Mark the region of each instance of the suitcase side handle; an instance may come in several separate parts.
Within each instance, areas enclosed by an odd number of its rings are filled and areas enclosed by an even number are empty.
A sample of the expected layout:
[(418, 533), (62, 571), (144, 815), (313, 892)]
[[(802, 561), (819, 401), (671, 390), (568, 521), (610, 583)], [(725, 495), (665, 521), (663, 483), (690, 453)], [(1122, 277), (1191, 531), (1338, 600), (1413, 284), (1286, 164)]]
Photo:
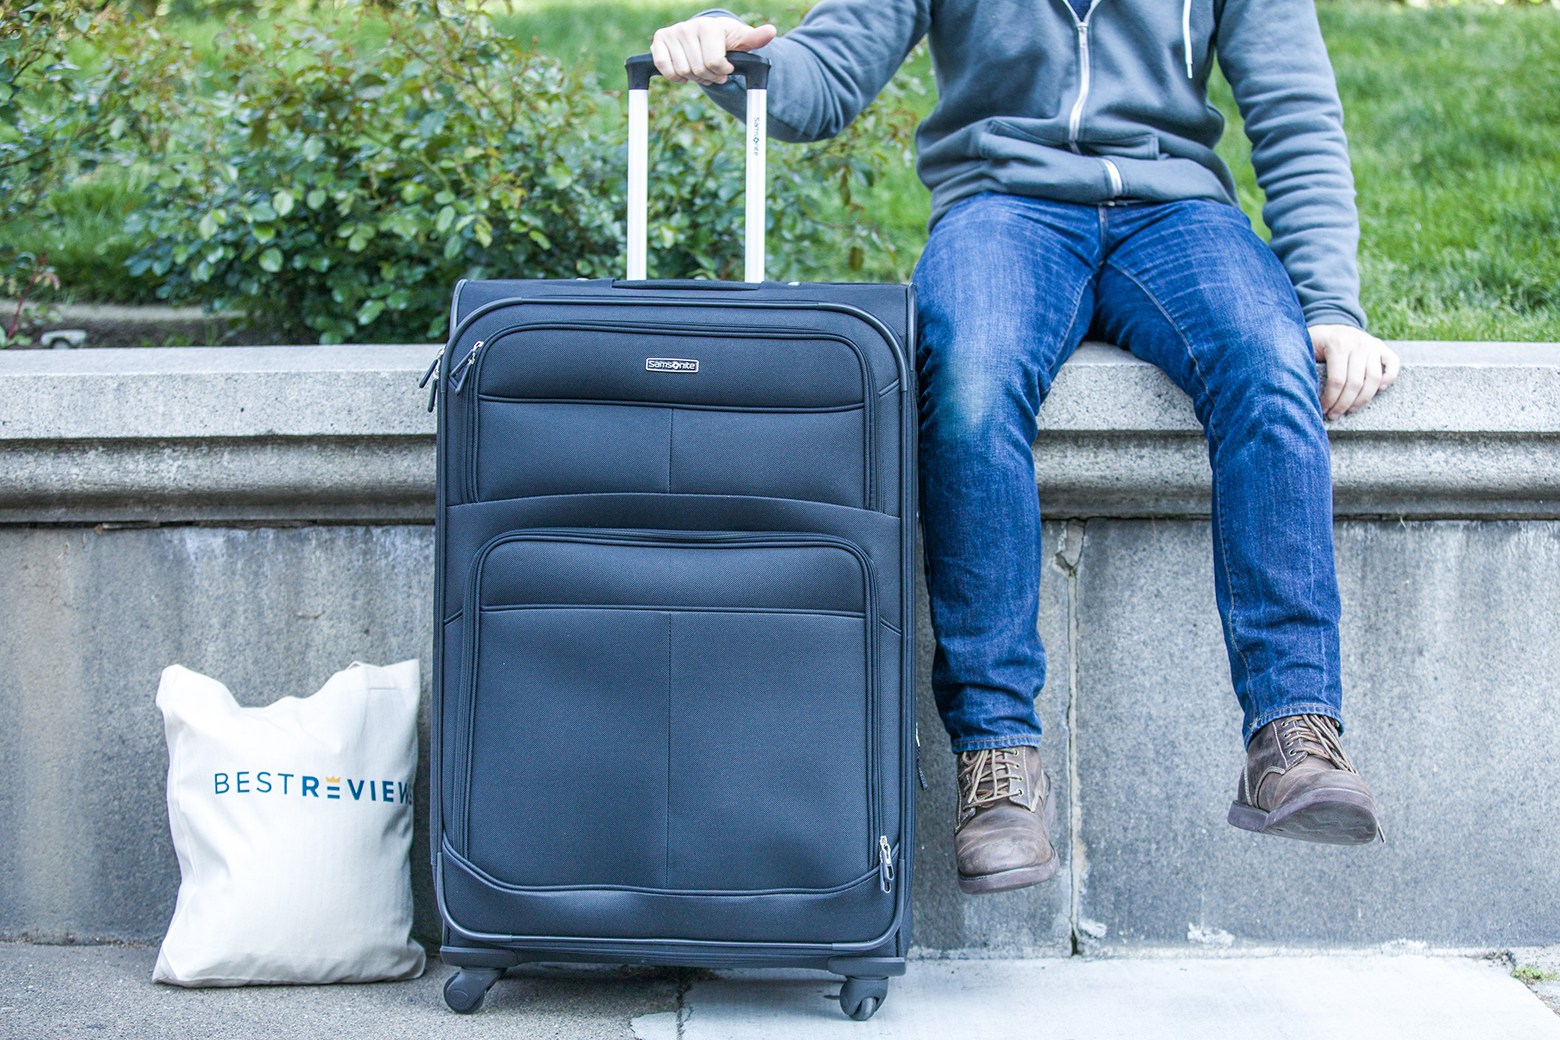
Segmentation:
[[(747, 81), (746, 99), (745, 170), (744, 282), (755, 283), (764, 281), (767, 123), (767, 80), (770, 63), (765, 56), (744, 52), (730, 52), (725, 56)], [(625, 61), (629, 82), (628, 178), (627, 193), (627, 280), (644, 280), (647, 268), (648, 185), (648, 89), (651, 78), (658, 74), (650, 53), (633, 55)]]

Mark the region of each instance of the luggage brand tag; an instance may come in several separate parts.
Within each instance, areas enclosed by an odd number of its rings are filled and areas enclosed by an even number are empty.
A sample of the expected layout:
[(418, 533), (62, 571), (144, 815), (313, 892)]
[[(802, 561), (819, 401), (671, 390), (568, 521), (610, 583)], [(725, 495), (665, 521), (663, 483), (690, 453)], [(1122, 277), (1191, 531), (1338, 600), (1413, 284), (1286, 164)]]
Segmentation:
[(647, 358), (645, 364), (646, 371), (689, 373), (696, 373), (699, 369), (699, 361), (695, 359), (663, 358)]

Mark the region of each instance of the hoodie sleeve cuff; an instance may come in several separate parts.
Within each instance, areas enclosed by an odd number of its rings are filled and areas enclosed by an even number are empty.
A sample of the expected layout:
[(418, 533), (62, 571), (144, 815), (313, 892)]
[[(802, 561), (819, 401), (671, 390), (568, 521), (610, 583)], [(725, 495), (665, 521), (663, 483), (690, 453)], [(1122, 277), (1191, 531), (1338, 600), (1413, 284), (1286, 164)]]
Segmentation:
[(1304, 309), (1304, 316), (1307, 327), (1328, 324), (1345, 325), (1363, 330), (1367, 327), (1360, 313), (1340, 309), (1332, 305), (1323, 307), (1310, 308)]

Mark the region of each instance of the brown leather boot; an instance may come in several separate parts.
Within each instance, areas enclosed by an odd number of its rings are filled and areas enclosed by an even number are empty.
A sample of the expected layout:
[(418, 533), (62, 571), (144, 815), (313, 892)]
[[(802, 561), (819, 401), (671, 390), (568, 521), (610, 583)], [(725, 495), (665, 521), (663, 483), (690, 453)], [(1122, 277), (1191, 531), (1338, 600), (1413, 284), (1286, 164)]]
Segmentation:
[(1365, 844), (1381, 838), (1373, 795), (1341, 747), (1337, 722), (1321, 714), (1282, 717), (1262, 727), (1250, 741), (1237, 799), (1230, 807), (1227, 821), (1238, 828), (1307, 841), (1331, 844)]
[(1021, 746), (964, 752), (958, 755), (958, 779), (959, 795), (955, 833), (959, 888), (970, 894), (1001, 892), (1043, 882), (1056, 874), (1060, 862), (1047, 834), (1054, 820), (1054, 804), (1037, 747)]

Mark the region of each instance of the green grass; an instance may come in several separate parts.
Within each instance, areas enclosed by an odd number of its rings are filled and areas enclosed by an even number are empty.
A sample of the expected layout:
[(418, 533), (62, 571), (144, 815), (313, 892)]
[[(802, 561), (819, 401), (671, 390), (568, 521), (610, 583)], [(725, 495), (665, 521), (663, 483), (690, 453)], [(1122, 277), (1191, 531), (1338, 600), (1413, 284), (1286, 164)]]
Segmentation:
[[(1355, 0), (1321, 0), (1319, 11), (1343, 97), (1361, 211), (1363, 300), (1375, 332), (1388, 338), (1560, 340), (1560, 123), (1560, 12), (1551, 7), (1528, 8), (1464, 6), (1424, 9)], [(647, 48), (654, 29), (693, 12), (699, 5), (674, 0), (524, 0), (496, 18), (502, 30), (567, 62), (589, 62), (615, 87), (625, 54)], [(117, 223), (138, 198), (145, 178), (115, 170), (58, 194), (53, 206), (68, 217), (65, 235), (45, 244), (78, 296), (100, 299), (148, 298), (148, 287), (131, 282), (118, 265), (131, 246)], [(867, 203), (870, 217), (888, 228), (898, 259), (874, 263), (871, 277), (904, 279), (924, 243), (929, 200), (911, 168), (895, 170)], [(1245, 140), (1226, 84), (1215, 82), (1214, 99), (1231, 121), (1220, 150), (1236, 172), (1242, 205), (1260, 227), (1260, 204)], [(929, 63), (923, 47), (898, 74), (913, 107), (924, 114), (934, 102)], [(220, 27), (210, 22), (180, 27), (200, 50), (211, 46)], [(799, 21), (801, 8), (765, 10), (783, 30)], [(783, 145), (770, 152), (777, 165), (788, 161)], [(612, 134), (614, 127), (593, 127), (585, 132)]]
[(11, 238), (45, 254), (61, 276), (67, 295), (107, 303), (155, 303), (156, 283), (149, 279), (134, 279), (124, 266), (138, 244), (125, 230), (125, 218), (143, 202), (153, 174), (143, 168), (102, 167), (54, 192), (48, 200), (49, 217), (19, 221), (5, 232)]
[(519, 0), (511, 12), (495, 14), (496, 26), (524, 44), (568, 63), (588, 63), (594, 67), (606, 83), (616, 87), (623, 82), (623, 61), (628, 55), (649, 50), (654, 30), (700, 11), (700, 4), (667, 0), (597, 0), (588, 3), (577, 0)]
[(1364, 303), (1379, 334), (1397, 338), (1560, 340), (1560, 130), (1560, 11), (1550, 8), (1445, 7), (1427, 10), (1332, 3), (1319, 8), (1343, 96), (1362, 221), (1361, 261)]

